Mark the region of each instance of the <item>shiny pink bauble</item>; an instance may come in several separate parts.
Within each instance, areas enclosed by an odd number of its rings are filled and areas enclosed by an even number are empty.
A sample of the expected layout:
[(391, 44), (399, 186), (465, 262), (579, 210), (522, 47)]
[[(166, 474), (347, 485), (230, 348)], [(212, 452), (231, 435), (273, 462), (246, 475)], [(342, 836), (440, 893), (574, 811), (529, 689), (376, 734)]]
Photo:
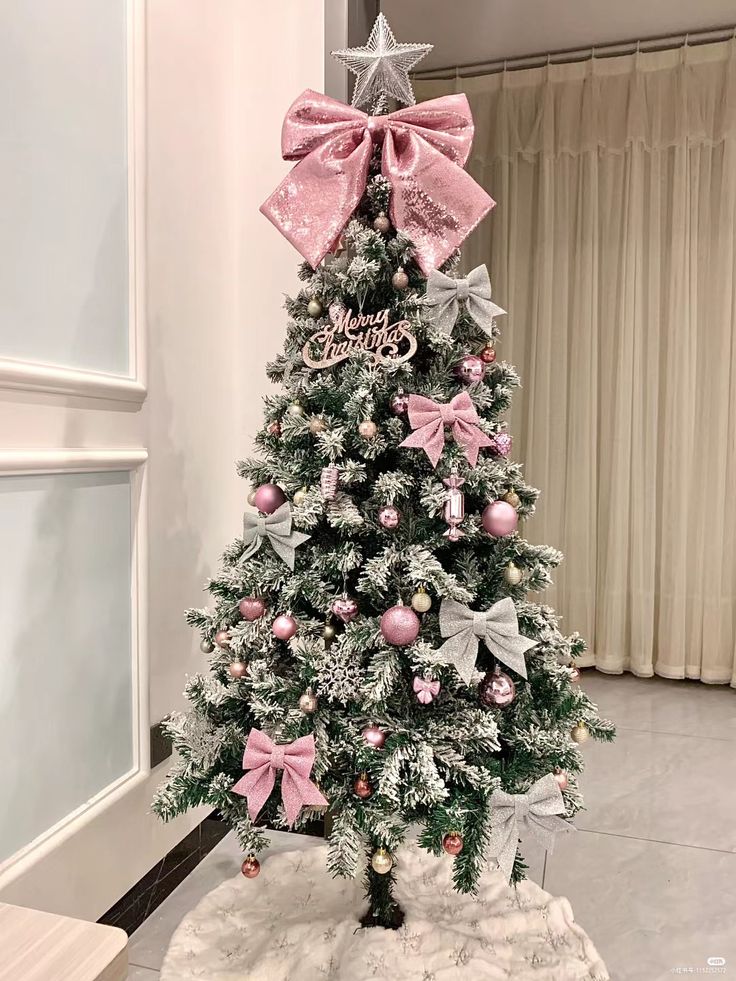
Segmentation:
[(384, 746), (386, 739), (386, 735), (384, 731), (377, 726), (372, 725), (362, 729), (362, 736), (366, 743), (372, 747), (378, 749), (382, 748)]
[(265, 602), (259, 597), (245, 597), (239, 601), (239, 610), (244, 619), (251, 622), (256, 620), (262, 617), (266, 610)]
[(229, 648), (230, 638), (229, 631), (223, 629), (217, 631), (214, 638), (216, 645), (221, 648)]
[(498, 500), (487, 505), (482, 514), (482, 523), (486, 532), (495, 537), (504, 537), (514, 532), (518, 524), (518, 513), (511, 505), (504, 501)]
[(480, 353), (481, 358), (485, 364), (491, 364), (495, 362), (496, 358), (496, 352), (494, 348), (489, 345), (484, 348)]
[(564, 791), (568, 786), (568, 775), (563, 769), (559, 768), (555, 768), (553, 775), (561, 792)]
[(386, 611), (381, 618), (380, 629), (385, 640), (389, 643), (396, 646), (406, 646), (414, 642), (419, 634), (421, 626), (420, 620), (410, 606), (398, 605)]
[(281, 426), (279, 420), (275, 420), (268, 424), (267, 430), (270, 435), (275, 436), (281, 436)]
[(378, 511), (378, 520), (380, 525), (387, 530), (395, 530), (399, 525), (401, 518), (401, 512), (394, 505), (385, 505)]
[(274, 621), (272, 625), (272, 632), (277, 638), (283, 641), (287, 641), (295, 635), (298, 627), (297, 622), (292, 616), (285, 614), (280, 614)]
[(232, 662), (228, 667), (229, 674), (235, 679), (242, 679), (247, 673), (247, 665), (242, 662)]
[(253, 499), (254, 506), (263, 513), (270, 514), (274, 512), (285, 503), (287, 499), (285, 494), (281, 487), (273, 483), (270, 483), (259, 486), (255, 492)]
[(247, 878), (252, 879), (258, 876), (260, 872), (260, 863), (255, 857), (248, 857), (243, 862), (241, 866), (241, 873)]
[(373, 794), (373, 788), (366, 774), (360, 774), (355, 780), (353, 786), (354, 791), (357, 796), (362, 799), (367, 799)]
[(454, 831), (443, 836), (442, 846), (446, 853), (455, 856), (462, 852), (464, 845), (464, 841), (462, 836)]
[(397, 393), (391, 398), (390, 405), (392, 413), (397, 416), (405, 414), (408, 410), (409, 404), (409, 395), (402, 392)]
[(479, 687), (479, 694), (480, 700), (486, 707), (504, 707), (512, 703), (516, 695), (516, 689), (513, 680), (506, 674), (497, 669), (492, 673), (485, 676)]
[(358, 612), (358, 604), (354, 598), (346, 596), (342, 596), (334, 600), (331, 606), (332, 613), (345, 623), (349, 623), (354, 619)]
[(361, 436), (366, 439), (373, 439), (377, 433), (377, 425), (371, 420), (365, 420), (359, 424), (358, 429)]
[(470, 385), (481, 382), (485, 376), (486, 366), (483, 360), (478, 355), (466, 355), (454, 366), (454, 374), (463, 384)]

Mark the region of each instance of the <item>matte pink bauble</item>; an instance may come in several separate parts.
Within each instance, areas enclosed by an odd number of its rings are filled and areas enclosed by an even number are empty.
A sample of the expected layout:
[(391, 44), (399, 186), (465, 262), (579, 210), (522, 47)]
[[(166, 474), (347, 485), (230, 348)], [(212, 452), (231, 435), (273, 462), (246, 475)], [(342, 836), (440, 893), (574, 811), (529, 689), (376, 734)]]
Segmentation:
[(559, 767), (555, 769), (553, 774), (558, 786), (561, 791), (564, 791), (568, 786), (568, 776), (566, 772)]
[(482, 514), (482, 523), (486, 532), (495, 537), (504, 537), (514, 532), (518, 524), (518, 515), (516, 510), (505, 501), (497, 500), (487, 505)]
[(262, 617), (266, 610), (265, 602), (259, 597), (245, 597), (239, 601), (239, 610), (244, 619), (251, 622), (256, 620)]
[(385, 505), (378, 511), (378, 520), (380, 525), (387, 530), (395, 530), (399, 525), (401, 518), (401, 513), (394, 505)]
[(455, 365), (454, 374), (463, 384), (470, 385), (481, 382), (485, 376), (486, 366), (483, 360), (476, 355), (466, 355)]
[(358, 612), (358, 604), (354, 598), (344, 595), (334, 600), (331, 606), (332, 613), (345, 623), (349, 623), (354, 619)]
[(496, 668), (492, 673), (486, 675), (479, 687), (479, 694), (480, 700), (486, 707), (504, 707), (512, 703), (516, 695), (515, 683), (508, 675)]
[(285, 503), (287, 499), (285, 494), (281, 487), (273, 483), (269, 483), (260, 486), (255, 492), (253, 500), (254, 506), (263, 513), (270, 514), (276, 511), (279, 507)]
[(382, 748), (385, 744), (386, 738), (384, 731), (377, 726), (372, 725), (362, 729), (362, 736), (366, 743), (372, 747), (378, 749)]
[(407, 646), (415, 641), (419, 633), (421, 624), (419, 619), (410, 606), (396, 605), (385, 612), (381, 618), (380, 629), (385, 640), (389, 643), (396, 646)]
[(272, 625), (272, 632), (277, 638), (283, 641), (287, 641), (295, 635), (298, 627), (297, 622), (292, 616), (285, 614), (280, 614), (274, 621)]

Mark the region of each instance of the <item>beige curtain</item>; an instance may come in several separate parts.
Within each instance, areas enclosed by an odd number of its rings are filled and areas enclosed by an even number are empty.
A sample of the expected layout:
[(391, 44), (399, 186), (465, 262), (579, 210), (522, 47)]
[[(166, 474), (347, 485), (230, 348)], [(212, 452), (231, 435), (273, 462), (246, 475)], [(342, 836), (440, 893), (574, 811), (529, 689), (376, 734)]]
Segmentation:
[(736, 342), (736, 44), (729, 43), (440, 82), (419, 82), (418, 99), (461, 90), (469, 95), (477, 128), (470, 172), (500, 203), (465, 247), (465, 266), (486, 262), (491, 270), (495, 300), (508, 309), (498, 353), (518, 367), (523, 382), (510, 418), (517, 457), (525, 461), (528, 480), (543, 490), (537, 516), (525, 529), (530, 538), (559, 546), (567, 555), (548, 600), (562, 612), (566, 628), (579, 630), (590, 642), (590, 658), (601, 670), (736, 684)]

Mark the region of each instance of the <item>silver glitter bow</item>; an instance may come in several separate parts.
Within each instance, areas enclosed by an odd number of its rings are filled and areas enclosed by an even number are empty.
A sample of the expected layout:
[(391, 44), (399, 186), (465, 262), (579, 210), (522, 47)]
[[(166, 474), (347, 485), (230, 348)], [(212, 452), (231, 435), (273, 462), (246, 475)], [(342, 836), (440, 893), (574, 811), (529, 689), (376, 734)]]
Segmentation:
[(495, 657), (522, 677), (527, 677), (524, 653), (538, 643), (519, 634), (516, 610), (512, 599), (507, 597), (495, 603), (488, 611), (475, 612), (455, 600), (444, 598), (441, 604), (439, 617), (441, 637), (447, 638), (438, 653), (444, 657), (444, 663), (453, 665), (464, 682), (470, 685), (477, 656), (479, 643), (481, 639)]
[(559, 787), (553, 774), (548, 774), (533, 784), (527, 792), (520, 794), (509, 794), (499, 789), (493, 791), (490, 798), (491, 814), (491, 832), (489, 846), (490, 853), (496, 857), (500, 868), (508, 881), (511, 876), (519, 838), (529, 831), (547, 850), (552, 850), (555, 833), (575, 830), (573, 825), (559, 816), (565, 812), (565, 804)]
[(477, 266), (466, 278), (455, 279), (435, 270), (430, 271), (427, 282), (426, 300), (431, 309), (431, 319), (438, 329), (447, 334), (451, 334), (458, 316), (460, 302), (464, 301), (468, 313), (483, 330), (490, 332), (493, 318), (507, 312), (491, 301), (491, 283), (486, 265)]
[(265, 515), (248, 511), (244, 516), (244, 526), (243, 537), (246, 548), (243, 554), (244, 559), (257, 552), (267, 537), (277, 555), (293, 570), (295, 561), (295, 548), (306, 541), (312, 536), (292, 530), (291, 504), (287, 501), (271, 514)]

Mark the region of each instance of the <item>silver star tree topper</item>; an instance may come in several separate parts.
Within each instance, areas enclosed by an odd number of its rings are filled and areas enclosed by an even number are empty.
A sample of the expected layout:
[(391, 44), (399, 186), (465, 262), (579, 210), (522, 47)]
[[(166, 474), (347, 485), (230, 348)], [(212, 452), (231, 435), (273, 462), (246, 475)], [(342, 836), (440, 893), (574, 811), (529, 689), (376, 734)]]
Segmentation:
[(369, 104), (374, 113), (384, 108), (386, 95), (392, 97), (404, 105), (413, 105), (416, 101), (408, 76), (410, 70), (433, 49), (432, 44), (397, 43), (385, 16), (379, 12), (366, 45), (332, 52), (334, 57), (356, 75), (357, 79), (352, 99), (352, 105), (358, 107)]

